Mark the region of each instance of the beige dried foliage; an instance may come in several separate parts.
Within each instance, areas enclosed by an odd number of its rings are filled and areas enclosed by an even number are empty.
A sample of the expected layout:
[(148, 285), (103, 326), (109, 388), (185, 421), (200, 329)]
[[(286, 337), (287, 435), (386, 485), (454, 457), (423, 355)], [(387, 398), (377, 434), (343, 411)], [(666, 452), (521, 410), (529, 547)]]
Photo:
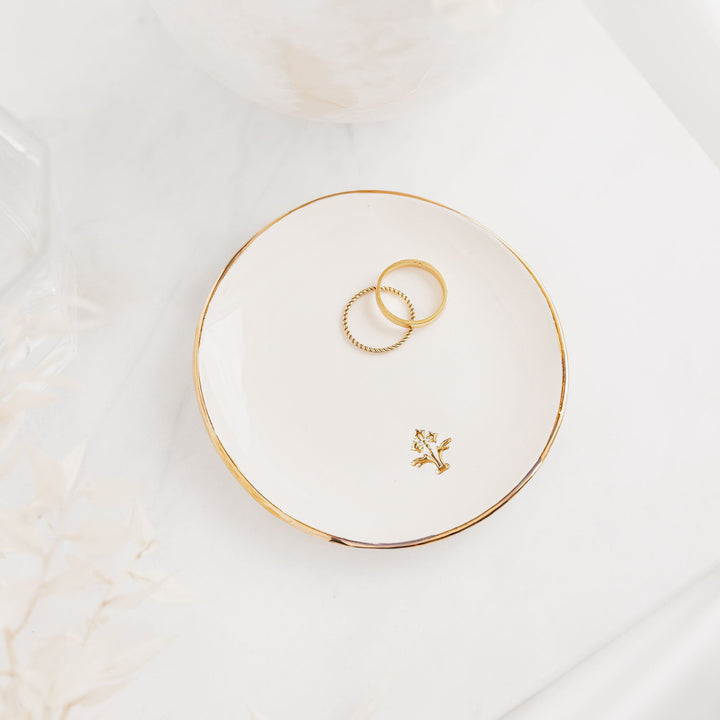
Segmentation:
[[(74, 333), (86, 326), (87, 320), (78, 321), (78, 309), (88, 315), (96, 314), (95, 307), (73, 298), (56, 298), (46, 302), (0, 312), (0, 471), (1, 489), (33, 490), (30, 500), (10, 507), (0, 500), (0, 625), (2, 633), (0, 656), (0, 717), (4, 720), (66, 720), (102, 703), (128, 684), (137, 670), (167, 644), (167, 639), (147, 636), (137, 643), (130, 640), (136, 630), (126, 611), (148, 601), (185, 600), (187, 595), (172, 578), (157, 570), (148, 558), (158, 545), (152, 525), (141, 507), (111, 482), (100, 483), (82, 474), (84, 442), (59, 459), (23, 444), (23, 425), (32, 411), (55, 400), (53, 389), (62, 385), (54, 370), (65, 362), (66, 342), (34, 363), (31, 348), (39, 346), (52, 335)], [(34, 487), (29, 487), (23, 465), (30, 468)]]

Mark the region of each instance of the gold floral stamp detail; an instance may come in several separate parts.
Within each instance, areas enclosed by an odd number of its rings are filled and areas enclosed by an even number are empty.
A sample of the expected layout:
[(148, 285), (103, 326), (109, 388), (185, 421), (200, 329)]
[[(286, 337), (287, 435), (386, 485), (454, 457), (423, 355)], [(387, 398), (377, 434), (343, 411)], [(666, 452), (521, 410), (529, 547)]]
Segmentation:
[(428, 463), (433, 463), (436, 468), (436, 473), (440, 474), (449, 469), (450, 465), (444, 461), (443, 454), (448, 448), (453, 438), (448, 438), (437, 444), (437, 433), (423, 430), (416, 429), (414, 439), (412, 443), (412, 450), (420, 454), (420, 456), (412, 460), (412, 466), (419, 467)]

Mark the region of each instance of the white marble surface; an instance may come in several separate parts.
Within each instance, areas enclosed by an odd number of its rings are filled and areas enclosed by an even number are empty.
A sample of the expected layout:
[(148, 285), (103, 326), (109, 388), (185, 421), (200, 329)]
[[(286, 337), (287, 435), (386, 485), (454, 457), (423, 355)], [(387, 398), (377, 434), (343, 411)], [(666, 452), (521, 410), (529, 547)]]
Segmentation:
[[(101, 714), (106, 718), (239, 718), (249, 706), (267, 718), (344, 719), (380, 688), (376, 718), (497, 718), (720, 560), (718, 511), (719, 342), (716, 329), (720, 178), (717, 170), (581, 6), (570, 0), (536, 2), (506, 39), (506, 53), (488, 68), (475, 90), (420, 116), (383, 125), (329, 126), (288, 119), (257, 108), (217, 86), (182, 56), (144, 3), (7, 1), (0, 26), (0, 97), (3, 104), (47, 139), (53, 152), (59, 235), (65, 235), (75, 256), (81, 292), (106, 307), (107, 324), (82, 340), (72, 371), (87, 391), (65, 404), (47, 433), (47, 446), (64, 449), (89, 436), (89, 469), (137, 481), (178, 578), (202, 597), (196, 605), (154, 613), (157, 626), (177, 635), (174, 644)], [(514, 501), (477, 527), (448, 540), (413, 550), (374, 552), (338, 547), (304, 535), (268, 514), (234, 481), (206, 437), (193, 395), (190, 358), (196, 316), (219, 269), (246, 238), (282, 212), (317, 195), (360, 187), (395, 189), (426, 196), (465, 211), (499, 232), (527, 259), (550, 289), (564, 323), (570, 354), (570, 401), (564, 426), (544, 468)]]

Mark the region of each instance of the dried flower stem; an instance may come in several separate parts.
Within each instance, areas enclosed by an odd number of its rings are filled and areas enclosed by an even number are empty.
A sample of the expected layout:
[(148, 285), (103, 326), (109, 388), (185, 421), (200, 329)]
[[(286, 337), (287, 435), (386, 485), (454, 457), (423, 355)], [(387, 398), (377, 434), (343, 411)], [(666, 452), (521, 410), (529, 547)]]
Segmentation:
[[(25, 583), (9, 584), (7, 590), (23, 603), (18, 622), (2, 629), (7, 658), (0, 670), (0, 717), (16, 720), (66, 720), (80, 706), (100, 703), (125, 684), (137, 668), (156, 652), (157, 640), (123, 649), (115, 659), (116, 650), (98, 631), (110, 606), (124, 607), (152, 597), (165, 583), (138, 566), (153, 544), (154, 530), (138, 505), (129, 527), (118, 523), (94, 527), (92, 514), (102, 506), (87, 510), (76, 501), (102, 497), (102, 488), (92, 485), (82, 492), (73, 491), (79, 472), (83, 449), (81, 445), (62, 461), (44, 457), (32, 466), (35, 474), (35, 499), (21, 508), (4, 509), (0, 536), (3, 551), (37, 558), (39, 565), (35, 581), (27, 594)], [(56, 359), (42, 360), (28, 371), (27, 342), (76, 331), (77, 323), (61, 327), (55, 314), (62, 307), (84, 304), (66, 299), (44, 309), (50, 316), (36, 310), (32, 315), (0, 309), (0, 479), (8, 478), (17, 458), (26, 453), (18, 439), (29, 411), (54, 399), (45, 390), (48, 384), (60, 385), (57, 379), (48, 376), (57, 369)], [(71, 633), (60, 612), (54, 615), (55, 626), (47, 637), (36, 637), (32, 623), (41, 600), (66, 592), (76, 593), (77, 601), (91, 608), (82, 639)], [(115, 560), (126, 556), (128, 543), (141, 548), (124, 567), (107, 573), (97, 563), (98, 554)], [(106, 585), (102, 599), (95, 605), (92, 590), (99, 582)], [(74, 548), (64, 559), (57, 556), (66, 543)], [(86, 523), (77, 524), (77, 509), (89, 516)], [(124, 594), (124, 586), (142, 588)], [(63, 530), (73, 517), (72, 532)], [(46, 516), (56, 521), (48, 525)]]

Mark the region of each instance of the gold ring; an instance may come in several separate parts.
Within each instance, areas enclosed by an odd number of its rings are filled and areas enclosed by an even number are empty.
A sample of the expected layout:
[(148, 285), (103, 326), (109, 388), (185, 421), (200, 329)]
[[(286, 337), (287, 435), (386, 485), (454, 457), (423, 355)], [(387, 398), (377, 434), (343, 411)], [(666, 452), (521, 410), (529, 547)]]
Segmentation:
[[(380, 348), (365, 345), (359, 342), (352, 334), (349, 328), (348, 319), (348, 314), (351, 307), (359, 298), (377, 289), (374, 285), (359, 292), (350, 299), (345, 308), (342, 316), (344, 332), (351, 343), (361, 350), (371, 353), (386, 353), (398, 348), (406, 341), (412, 332), (412, 328), (408, 329), (401, 339), (392, 345)], [(409, 309), (411, 319), (414, 319), (415, 313), (413, 305), (409, 298), (404, 293), (397, 289), (389, 286), (384, 286), (379, 289), (384, 292), (389, 292), (394, 294), (403, 299)]]
[[(445, 307), (447, 296), (447, 285), (441, 273), (430, 263), (416, 259), (405, 259), (396, 262), (387, 267), (381, 274), (375, 286), (375, 295), (377, 303), (384, 316), (393, 323), (399, 326), (409, 328), (422, 327), (430, 324), (438, 317)], [(410, 319), (404, 319), (392, 313), (385, 305), (381, 297), (380, 289), (384, 278), (392, 272), (403, 267), (413, 267), (430, 273), (437, 279), (441, 287), (443, 295), (440, 305), (432, 314), (420, 320)]]

